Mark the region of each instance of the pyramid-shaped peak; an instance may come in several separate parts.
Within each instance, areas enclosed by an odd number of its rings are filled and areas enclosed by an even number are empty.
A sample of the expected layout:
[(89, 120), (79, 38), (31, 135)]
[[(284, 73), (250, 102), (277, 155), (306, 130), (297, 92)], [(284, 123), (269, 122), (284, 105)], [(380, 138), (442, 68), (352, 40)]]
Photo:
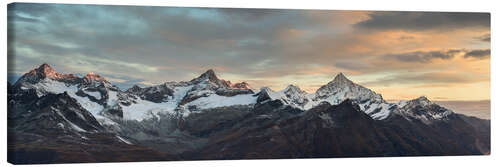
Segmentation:
[(46, 74), (55, 73), (55, 71), (49, 64), (45, 63), (41, 65), (37, 68), (36, 67), (35, 71), (38, 71), (36, 72)]
[[(216, 75), (214, 70), (213, 69), (209, 69), (198, 77), (191, 80), (190, 82), (198, 83), (204, 81), (208, 80), (209, 81), (214, 83), (225, 82), (227, 81), (220, 80)], [(229, 84), (230, 83), (226, 83), (223, 85)], [(226, 85), (228, 86), (230, 85)]]
[(334, 81), (351, 81), (348, 79), (347, 78), (341, 71), (339, 74), (338, 73), (334, 79)]
[(196, 84), (208, 81), (218, 86), (219, 87), (227, 88), (231, 88), (231, 84), (232, 85), (230, 81), (226, 81), (217, 77), (214, 70), (213, 69), (209, 69), (198, 77), (191, 80), (190, 83), (192, 83)]
[(60, 78), (65, 77), (65, 75), (58, 73), (49, 65), (46, 62), (38, 67), (32, 70), (28, 73), (26, 75), (31, 78), (33, 77), (38, 78)]
[(214, 70), (212, 69), (210, 69), (208, 70), (202, 74), (201, 75), (201, 76), (197, 78), (208, 78), (209, 80), (218, 79), (216, 75)]

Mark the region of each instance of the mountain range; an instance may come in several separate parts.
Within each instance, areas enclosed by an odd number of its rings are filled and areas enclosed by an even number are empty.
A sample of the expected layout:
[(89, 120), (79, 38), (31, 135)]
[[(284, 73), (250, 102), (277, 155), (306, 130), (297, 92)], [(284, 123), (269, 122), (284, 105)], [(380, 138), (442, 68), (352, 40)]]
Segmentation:
[(278, 92), (266, 87), (257, 90), (245, 82), (235, 83), (219, 78), (212, 69), (189, 81), (170, 82), (148, 87), (134, 86), (126, 90), (122, 90), (98, 74), (90, 73), (82, 77), (56, 72), (49, 64), (43, 64), (25, 74), (14, 83), (8, 85), (8, 161), (17, 164), (48, 163), (107, 162), (175, 160), (267, 159), (290, 158), (366, 157), (448, 155), (488, 155), (490, 151), (490, 121), (459, 114), (432, 102), (425, 97), (391, 103), (384, 100), (382, 95), (353, 82), (341, 73), (313, 93), (308, 93), (293, 84)]

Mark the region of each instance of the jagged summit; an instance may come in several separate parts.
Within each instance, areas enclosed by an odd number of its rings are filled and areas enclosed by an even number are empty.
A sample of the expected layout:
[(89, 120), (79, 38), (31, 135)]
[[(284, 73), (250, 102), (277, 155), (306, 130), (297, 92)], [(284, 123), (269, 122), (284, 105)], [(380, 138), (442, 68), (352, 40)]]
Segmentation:
[(37, 68), (35, 70), (42, 73), (52, 73), (56, 71), (51, 67), (51, 66), (46, 63), (44, 63)]
[(341, 71), (340, 73), (335, 76), (335, 78), (329, 83), (344, 83), (355, 84), (350, 80), (349, 80)]
[(242, 82), (240, 83), (236, 83), (231, 85), (232, 88), (235, 89), (252, 89), (252, 87), (246, 82)]
[(299, 87), (295, 85), (291, 84), (289, 85), (283, 90), (285, 93), (288, 92), (295, 92), (301, 94), (308, 94)]
[(45, 63), (30, 71), (22, 76), (15, 84), (15, 85), (19, 85), (21, 83), (26, 83), (24, 82), (31, 83), (35, 83), (41, 80), (48, 78), (52, 79), (57, 80), (71, 81), (77, 78), (79, 78), (71, 74), (62, 74), (55, 71), (51, 66), (46, 63)]
[(410, 101), (412, 103), (416, 103), (420, 105), (425, 106), (432, 104), (432, 102), (425, 96), (421, 96), (417, 98)]
[(345, 80), (349, 81), (351, 80), (348, 80), (342, 72), (341, 72), (335, 76), (334, 81), (347, 81)]
[(43, 64), (25, 74), (15, 82), (16, 87), (23, 85), (27, 86), (26, 84), (30, 85), (32, 84), (36, 84), (40, 82), (51, 82), (49, 81), (44, 81), (47, 79), (73, 85), (76, 84), (94, 85), (99, 84), (103, 84), (108, 87), (113, 87), (110, 82), (103, 77), (95, 73), (91, 72), (82, 77), (79, 77), (73, 74), (65, 74), (57, 72), (53, 67), (46, 63)]
[(87, 74), (83, 77), (83, 81), (86, 83), (90, 83), (101, 82), (109, 83), (105, 78), (99, 75), (92, 72), (91, 72)]
[(191, 80), (191, 81), (188, 82), (192, 84), (197, 84), (205, 82), (208, 82), (215, 85), (217, 88), (232, 89), (241, 89), (250, 90), (253, 88), (246, 82), (244, 82), (232, 84), (231, 82), (223, 79), (221, 79), (218, 77), (213, 69), (209, 69), (198, 77)]
[(190, 81), (203, 80), (209, 79), (208, 80), (213, 82), (219, 80), (219, 79), (216, 75), (215, 71), (213, 69), (209, 69), (198, 77)]
[(382, 96), (371, 90), (355, 83), (345, 77), (344, 73), (339, 73), (334, 79), (327, 84), (320, 87), (316, 92), (316, 99), (324, 99), (333, 96), (337, 97), (337, 101), (334, 103), (339, 103), (345, 99), (351, 99), (360, 102), (369, 100), (373, 100), (378, 102), (382, 102), (383, 100)]
[(198, 77), (193, 79), (190, 81), (188, 81), (192, 84), (198, 84), (204, 82), (209, 82), (214, 84), (218, 87), (230, 88), (231, 87), (231, 83), (229, 82), (218, 78), (214, 70), (213, 69), (209, 69)]
[(57, 78), (61, 76), (61, 74), (56, 72), (51, 66), (46, 63), (43, 64), (29, 72), (29, 74), (39, 75), (43, 77), (53, 78)]

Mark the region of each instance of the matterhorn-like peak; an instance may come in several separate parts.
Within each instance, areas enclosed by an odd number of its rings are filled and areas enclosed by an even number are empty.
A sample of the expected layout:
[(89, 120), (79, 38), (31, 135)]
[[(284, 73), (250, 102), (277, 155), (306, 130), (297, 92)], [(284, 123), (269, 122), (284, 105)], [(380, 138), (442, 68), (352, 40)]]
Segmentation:
[(190, 81), (188, 81), (192, 84), (197, 84), (205, 82), (209, 82), (216, 85), (217, 87), (222, 88), (231, 88), (231, 83), (222, 79), (219, 79), (216, 75), (214, 70), (213, 69), (209, 69), (198, 77), (193, 79)]
[(210, 69), (208, 70), (200, 75), (200, 76), (191, 80), (190, 82), (194, 82), (196, 83), (208, 80), (209, 81), (213, 82), (217, 82), (219, 79), (216, 75), (214, 70), (212, 69)]
[(341, 71), (339, 74), (337, 74), (333, 81), (333, 82), (342, 83), (347, 83), (345, 82), (351, 83), (352, 81), (347, 78)]
[(56, 78), (59, 77), (60, 74), (55, 71), (51, 66), (46, 63), (43, 64), (31, 71), (29, 72), (32, 74), (36, 74), (40, 75), (44, 77), (52, 78)]
[(212, 69), (210, 69), (208, 70), (202, 74), (201, 75), (199, 78), (208, 78), (210, 80), (217, 80), (218, 78), (216, 75), (215, 71)]

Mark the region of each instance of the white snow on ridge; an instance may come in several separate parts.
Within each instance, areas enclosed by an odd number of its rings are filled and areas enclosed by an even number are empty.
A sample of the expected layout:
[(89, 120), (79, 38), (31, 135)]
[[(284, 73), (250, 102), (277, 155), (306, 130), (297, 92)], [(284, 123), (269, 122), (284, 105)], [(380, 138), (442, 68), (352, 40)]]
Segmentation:
[(69, 86), (64, 83), (52, 80), (53, 79), (45, 79), (34, 85), (29, 86), (33, 87), (38, 90), (37, 93), (39, 97), (44, 95), (47, 93), (51, 93), (58, 94), (62, 93), (67, 92), (69, 96), (75, 99), (81, 106), (94, 115), (98, 114), (99, 112), (103, 110), (103, 106), (94, 102), (90, 101), (91, 100), (86, 97), (81, 97), (75, 94), (78, 90), (77, 86), (75, 85), (69, 85)]
[(28, 88), (33, 88), (37, 90), (37, 95), (40, 97), (48, 93), (52, 93), (57, 94), (64, 93), (65, 91), (69, 93), (70, 92), (76, 93), (76, 92), (78, 89), (76, 85), (67, 86), (65, 83), (56, 81), (51, 79), (45, 79), (33, 85), (28, 85)]
[[(311, 94), (304, 93), (300, 93), (300, 91), (286, 92), (290, 89), (290, 85), (289, 87), (282, 90), (276, 92), (267, 87), (262, 89), (262, 91), (267, 93), (272, 100), (280, 100), (284, 104), (296, 108), (304, 110), (308, 110), (318, 105), (323, 102), (327, 102), (332, 105), (337, 105), (347, 99), (358, 99), (352, 94), (348, 93), (348, 89), (341, 89), (335, 93), (331, 93), (327, 96), (322, 98), (318, 98), (318, 94), (311, 93)], [(391, 112), (390, 108), (394, 106), (395, 104), (385, 102), (384, 100), (374, 99), (374, 101), (365, 102), (364, 104), (359, 104), (360, 109), (373, 118), (373, 119), (380, 120), (387, 118)], [(300, 90), (297, 86), (296, 90)]]
[[(391, 111), (392, 110), (388, 110), (396, 104), (386, 103), (375, 103), (368, 105), (364, 105), (360, 104), (360, 108), (365, 110), (364, 111), (364, 112), (371, 116), (374, 119), (378, 120), (382, 120), (386, 118), (390, 115)], [(379, 112), (374, 112), (377, 111)]]
[[(72, 85), (68, 86), (64, 83), (52, 80), (53, 79), (45, 79), (34, 85), (30, 85), (30, 86), (35, 88), (38, 90), (42, 90), (46, 92), (37, 92), (38, 96), (42, 96), (46, 93), (51, 93), (58, 94), (62, 93), (67, 92), (69, 96), (76, 100), (80, 105), (81, 106), (88, 111), (95, 117), (98, 122), (104, 125), (112, 125), (116, 124), (116, 123), (109, 119), (101, 115), (100, 113), (104, 108), (103, 106), (97, 103), (93, 102), (87, 97), (81, 97), (75, 94), (78, 90), (77, 86), (76, 85)], [(96, 93), (100, 95), (98, 92), (94, 92)], [(87, 94), (90, 92), (86, 92)], [(74, 128), (77, 129), (79, 128)]]

